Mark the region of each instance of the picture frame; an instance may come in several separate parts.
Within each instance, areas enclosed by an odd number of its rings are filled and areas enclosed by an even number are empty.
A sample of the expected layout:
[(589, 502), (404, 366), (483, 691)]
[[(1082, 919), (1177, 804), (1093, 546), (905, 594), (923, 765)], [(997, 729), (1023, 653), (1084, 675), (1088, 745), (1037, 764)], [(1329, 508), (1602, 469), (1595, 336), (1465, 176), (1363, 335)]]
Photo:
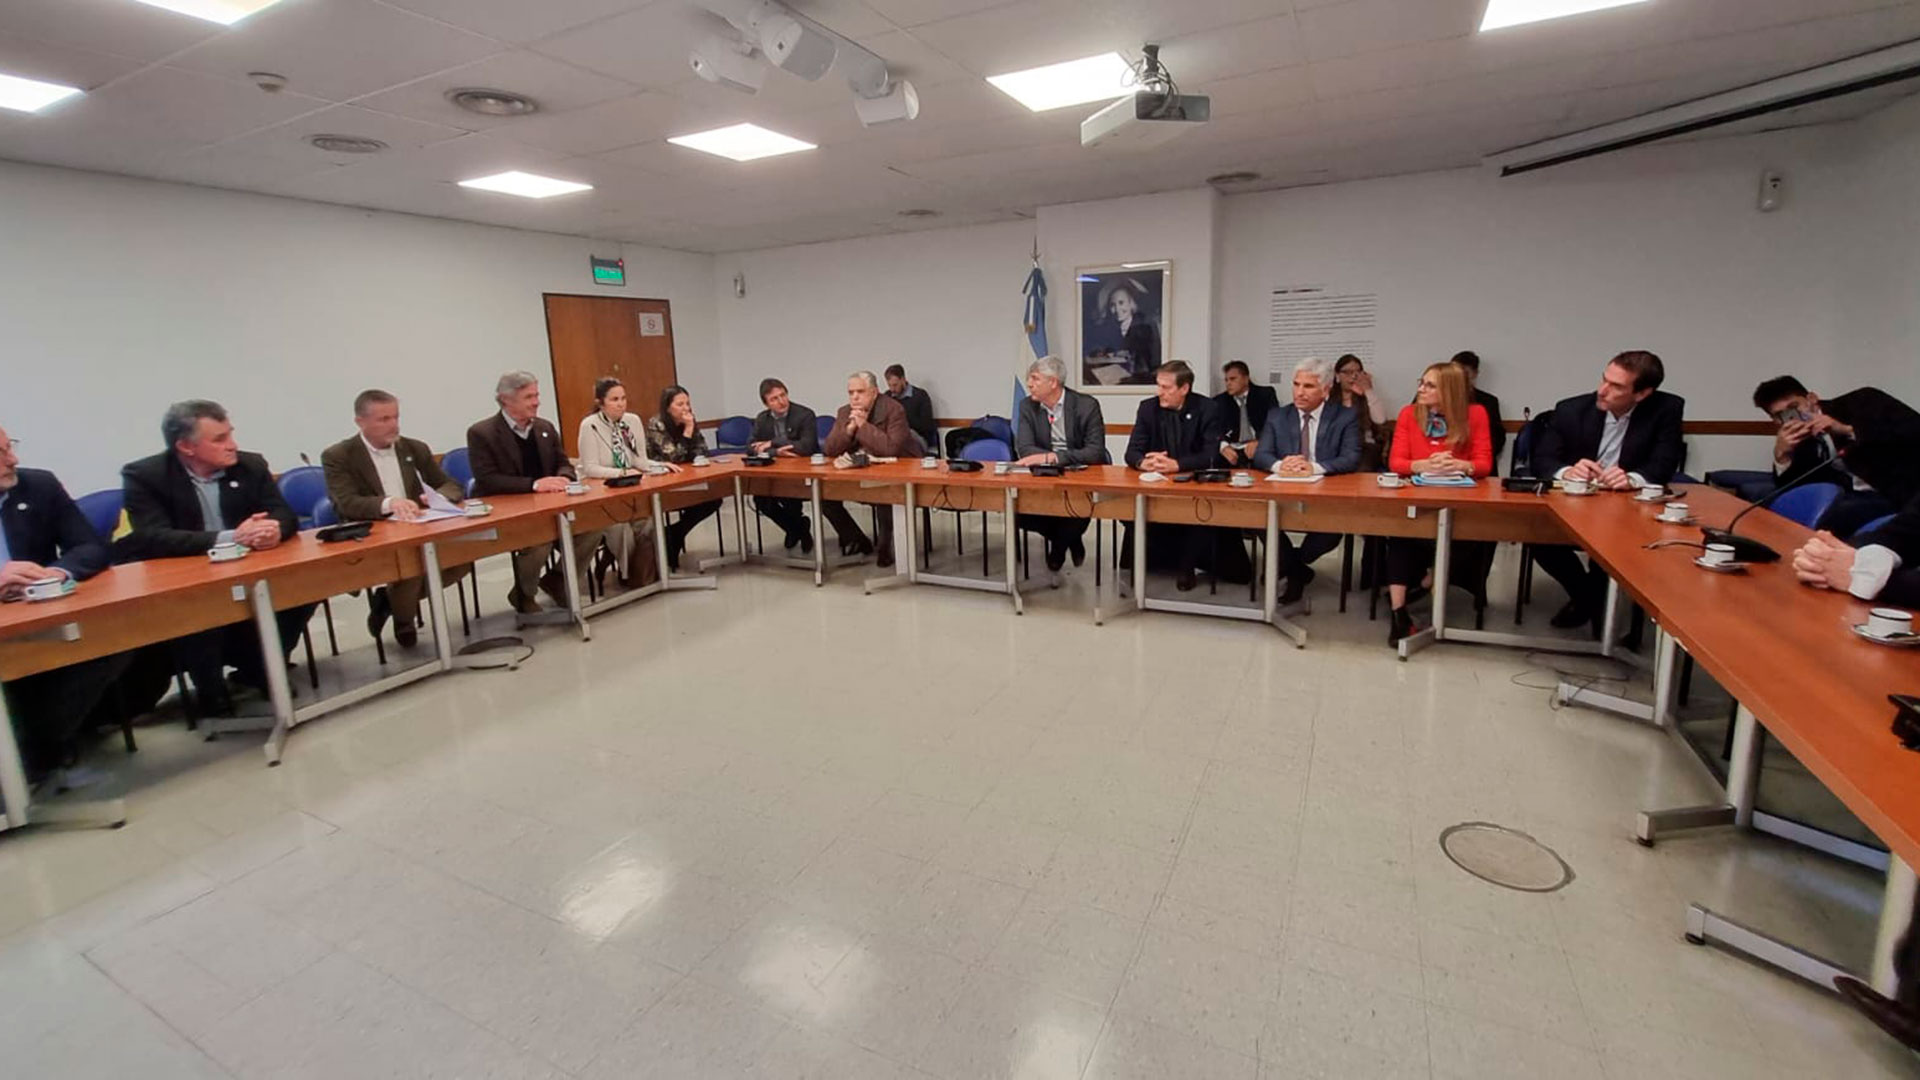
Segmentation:
[(1076, 336), (1073, 369), (1076, 388), (1091, 394), (1123, 394), (1135, 396), (1154, 385), (1154, 369), (1169, 358), (1172, 263), (1168, 259), (1076, 268)]

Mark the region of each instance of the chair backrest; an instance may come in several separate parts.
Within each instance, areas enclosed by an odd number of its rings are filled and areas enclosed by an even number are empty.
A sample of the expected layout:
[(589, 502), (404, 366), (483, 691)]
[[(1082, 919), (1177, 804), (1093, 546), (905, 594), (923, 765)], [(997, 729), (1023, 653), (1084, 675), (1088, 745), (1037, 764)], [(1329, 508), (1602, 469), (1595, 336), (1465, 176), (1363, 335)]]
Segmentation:
[(339, 523), (339, 517), (330, 498), (323, 497), (312, 509), (312, 522), (315, 527), (324, 527)]
[(327, 496), (323, 469), (316, 466), (304, 466), (288, 470), (278, 476), (278, 483), (282, 496), (304, 525), (311, 522), (314, 507)]
[(1517, 434), (1514, 441), (1509, 476), (1527, 476), (1532, 474), (1531, 463), (1532, 452), (1542, 432), (1553, 416), (1553, 409), (1547, 409), (1529, 419)]
[(1776, 513), (1809, 528), (1815, 527), (1821, 517), (1842, 492), (1837, 484), (1814, 484), (1800, 487), (1785, 492), (1771, 504), (1771, 509)]
[(449, 477), (461, 484), (463, 488), (470, 487), (473, 476), (467, 448), (463, 446), (452, 449), (445, 453), (441, 462), (443, 469)]
[(817, 415), (816, 420), (817, 439), (823, 443), (831, 432), (835, 424), (835, 415)]
[(961, 457), (967, 460), (986, 462), (1010, 461), (1013, 455), (1009, 444), (997, 438), (983, 438), (971, 441), (961, 448)]
[(730, 416), (721, 421), (716, 432), (716, 441), (719, 446), (732, 447), (743, 447), (748, 445), (751, 440), (753, 423), (750, 418), (743, 416)]
[(117, 530), (124, 503), (124, 489), (112, 488), (89, 493), (75, 500), (76, 505), (101, 540), (110, 541)]
[(1888, 514), (1871, 521), (1855, 530), (1850, 540), (1855, 547), (1865, 546), (1861, 540), (1891, 522), (1897, 515)]
[(991, 437), (1010, 447), (1014, 440), (1013, 424), (1006, 418), (993, 415), (986, 415), (975, 420), (971, 426), (988, 432)]

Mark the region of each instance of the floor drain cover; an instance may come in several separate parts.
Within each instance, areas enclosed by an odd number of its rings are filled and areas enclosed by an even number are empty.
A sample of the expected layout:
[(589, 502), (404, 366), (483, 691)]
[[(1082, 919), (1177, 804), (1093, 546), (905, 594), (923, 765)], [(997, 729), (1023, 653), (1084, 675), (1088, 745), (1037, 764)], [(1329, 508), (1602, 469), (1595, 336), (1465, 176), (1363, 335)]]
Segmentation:
[(1477, 878), (1510, 889), (1532, 892), (1550, 892), (1562, 888), (1574, 879), (1574, 872), (1556, 853), (1525, 833), (1492, 823), (1470, 822), (1448, 827), (1439, 837), (1441, 848), (1454, 863)]

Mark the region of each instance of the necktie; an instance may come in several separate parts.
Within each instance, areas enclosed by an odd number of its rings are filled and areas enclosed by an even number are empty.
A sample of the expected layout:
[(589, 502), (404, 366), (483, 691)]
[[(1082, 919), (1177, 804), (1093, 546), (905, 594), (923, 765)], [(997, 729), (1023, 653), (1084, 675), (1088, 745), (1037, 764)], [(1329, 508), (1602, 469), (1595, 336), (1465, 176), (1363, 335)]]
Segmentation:
[(1311, 434), (1312, 413), (1301, 413), (1301, 421), (1300, 440), (1301, 452), (1309, 462), (1313, 462), (1315, 458)]
[(1237, 434), (1239, 441), (1244, 442), (1252, 439), (1252, 432), (1247, 404), (1247, 399), (1243, 396), (1237, 400), (1239, 412), (1239, 424)]

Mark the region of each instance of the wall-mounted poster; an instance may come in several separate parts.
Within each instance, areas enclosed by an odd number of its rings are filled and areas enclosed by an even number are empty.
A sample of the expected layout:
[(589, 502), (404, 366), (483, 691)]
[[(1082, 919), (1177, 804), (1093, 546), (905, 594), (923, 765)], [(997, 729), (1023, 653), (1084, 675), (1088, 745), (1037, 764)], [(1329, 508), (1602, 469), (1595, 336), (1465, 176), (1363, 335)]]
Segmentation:
[(1153, 384), (1155, 368), (1165, 361), (1171, 281), (1170, 261), (1126, 263), (1118, 266), (1083, 268), (1076, 272), (1079, 289), (1079, 385), (1086, 392), (1114, 391)]

